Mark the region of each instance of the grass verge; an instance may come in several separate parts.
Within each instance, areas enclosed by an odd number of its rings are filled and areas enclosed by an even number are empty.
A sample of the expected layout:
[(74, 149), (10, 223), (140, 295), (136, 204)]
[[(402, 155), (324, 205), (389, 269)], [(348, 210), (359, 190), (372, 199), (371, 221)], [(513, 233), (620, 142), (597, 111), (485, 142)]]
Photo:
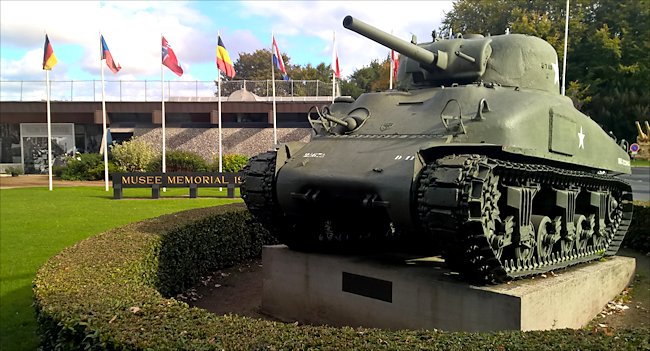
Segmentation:
[(37, 348), (36, 322), (32, 306), (32, 281), (38, 268), (49, 258), (63, 249), (83, 239), (121, 225), (174, 212), (229, 203), (239, 200), (209, 197), (210, 196), (225, 196), (225, 187), (223, 193), (215, 189), (200, 189), (198, 199), (180, 198), (188, 195), (188, 189), (171, 189), (161, 194), (162, 198), (157, 200), (143, 200), (151, 196), (151, 189), (128, 189), (125, 193), (126, 198), (119, 200), (112, 200), (113, 193), (104, 191), (104, 187), (61, 187), (52, 191), (42, 188), (0, 189), (0, 350), (33, 350)]

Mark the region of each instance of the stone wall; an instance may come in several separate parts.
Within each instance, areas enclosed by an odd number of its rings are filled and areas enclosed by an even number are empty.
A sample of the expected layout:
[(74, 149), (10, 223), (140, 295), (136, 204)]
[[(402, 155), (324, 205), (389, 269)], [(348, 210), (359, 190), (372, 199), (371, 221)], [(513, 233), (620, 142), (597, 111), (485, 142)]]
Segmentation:
[[(177, 150), (183, 150), (197, 153), (210, 161), (214, 160), (218, 154), (218, 128), (166, 128), (166, 151)], [(222, 135), (223, 155), (230, 154), (242, 154), (250, 157), (269, 150), (273, 147), (273, 128), (222, 128)], [(312, 128), (277, 128), (278, 144), (292, 141), (302, 141), (307, 142), (311, 136)], [(134, 136), (146, 141), (157, 149), (161, 149), (162, 141), (162, 128), (135, 128)]]

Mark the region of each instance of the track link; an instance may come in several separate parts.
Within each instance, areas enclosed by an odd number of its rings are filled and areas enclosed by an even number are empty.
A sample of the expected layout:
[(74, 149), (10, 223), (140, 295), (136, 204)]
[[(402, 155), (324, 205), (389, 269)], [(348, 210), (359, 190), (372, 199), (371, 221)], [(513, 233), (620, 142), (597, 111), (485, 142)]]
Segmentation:
[[(616, 253), (629, 226), (632, 214), (631, 189), (628, 184), (614, 177), (561, 169), (543, 165), (517, 163), (488, 158), (481, 155), (454, 155), (442, 158), (424, 168), (419, 178), (417, 190), (418, 214), (422, 227), (431, 234), (444, 238), (446, 259), (451, 267), (459, 271), (472, 281), (479, 283), (498, 283), (515, 278), (551, 271)], [(500, 188), (513, 184), (528, 184), (533, 183), (549, 187), (575, 186), (584, 189), (604, 189), (617, 198), (617, 208), (613, 211), (614, 215), (607, 228), (607, 235), (599, 245), (591, 245), (578, 249), (574, 245), (571, 250), (563, 253), (555, 248), (548, 257), (540, 259), (535, 256), (521, 260), (515, 259), (513, 255), (501, 252), (494, 244), (494, 234), (507, 223), (500, 216), (499, 200), (501, 195), (496, 186), (497, 181)]]
[(256, 219), (273, 235), (277, 236), (279, 222), (282, 218), (282, 213), (277, 204), (277, 199), (275, 198), (274, 181), (277, 154), (274, 150), (257, 155), (251, 158), (243, 170), (242, 183), (240, 187), (241, 197), (245, 202), (252, 216)]

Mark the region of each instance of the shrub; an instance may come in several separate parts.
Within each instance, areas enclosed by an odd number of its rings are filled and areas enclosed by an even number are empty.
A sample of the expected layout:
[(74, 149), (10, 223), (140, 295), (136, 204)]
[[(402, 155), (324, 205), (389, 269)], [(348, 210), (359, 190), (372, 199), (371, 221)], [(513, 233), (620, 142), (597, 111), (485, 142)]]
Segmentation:
[(52, 172), (54, 177), (59, 178), (61, 178), (64, 170), (66, 169), (66, 166), (62, 165), (54, 165), (52, 168)]
[[(239, 154), (229, 154), (223, 156), (222, 161), (222, 168), (223, 172), (240, 172), (244, 167), (247, 163), (249, 158), (247, 156)], [(213, 166), (213, 170), (217, 173), (219, 168), (218, 155)]]
[(5, 169), (5, 173), (7, 174), (11, 174), (12, 176), (16, 176), (24, 174), (24, 172), (22, 166), (10, 166)]
[[(205, 172), (209, 170), (207, 163), (201, 156), (194, 152), (181, 150), (173, 150), (166, 153), (166, 172)], [(151, 161), (147, 167), (147, 171), (152, 172), (162, 172), (162, 155), (160, 155)]]
[(98, 153), (84, 153), (66, 157), (65, 163), (60, 176), (62, 180), (94, 180), (103, 179), (103, 172), (102, 170), (101, 178), (97, 178), (97, 174), (90, 172), (92, 169), (100, 167), (103, 170), (103, 156)]
[[(103, 180), (105, 172), (103, 160), (101, 163), (92, 168), (87, 170), (87, 173), (91, 180)], [(119, 172), (119, 167), (113, 161), (109, 160), (108, 163), (109, 180), (111, 174), (115, 172)]]
[(646, 202), (634, 207), (633, 219), (630, 224), (630, 226), (622, 244), (624, 247), (628, 247), (650, 255), (650, 203)]
[(172, 214), (118, 228), (82, 241), (53, 257), (40, 268), (34, 281), (34, 304), (44, 349), (58, 349), (201, 350), (316, 350), (320, 349), (337, 350), (359, 349), (370, 350), (471, 350), (475, 349), (508, 350), (542, 349), (547, 350), (638, 350), (650, 348), (648, 327), (610, 332), (599, 332), (588, 330), (562, 330), (526, 332), (471, 333), (407, 330), (396, 331), (360, 328), (336, 328), (325, 326), (304, 326), (254, 319), (232, 315), (219, 316), (162, 295), (156, 288), (171, 293), (186, 286), (208, 270), (231, 264), (250, 255), (256, 255), (266, 235), (257, 228), (250, 228), (249, 214), (238, 204)]
[(149, 143), (148, 143), (135, 137), (120, 144), (115, 144), (111, 145), (111, 151), (113, 159), (119, 171), (134, 172), (143, 172), (147, 170), (147, 167), (152, 161), (156, 157), (157, 153)]
[(224, 266), (231, 266), (248, 258), (261, 256), (262, 245), (276, 242), (263, 227), (240, 212), (231, 212), (218, 216), (210, 217), (171, 231), (162, 235), (158, 263), (157, 289), (165, 296), (173, 296), (196, 284), (201, 276)]

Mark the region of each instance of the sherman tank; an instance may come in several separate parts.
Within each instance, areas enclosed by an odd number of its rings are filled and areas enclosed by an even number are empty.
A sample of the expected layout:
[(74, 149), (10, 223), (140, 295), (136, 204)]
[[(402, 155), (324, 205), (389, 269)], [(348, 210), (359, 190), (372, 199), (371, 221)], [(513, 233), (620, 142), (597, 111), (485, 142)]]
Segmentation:
[(417, 243), (418, 249), (441, 251), (449, 267), (476, 283), (497, 283), (519, 277), (541, 273), (617, 253), (633, 214), (631, 186), (615, 176), (630, 172), (629, 156), (599, 125), (573, 107), (571, 99), (560, 94), (557, 54), (552, 46), (540, 38), (518, 34), (485, 36), (467, 35), (449, 39), (434, 38), (428, 43), (407, 42), (347, 15), (342, 26), (401, 53), (397, 89), (363, 94), (358, 98), (338, 97), (330, 106), (312, 107), (307, 117), (314, 131), (308, 143), (293, 142), (279, 145), (275, 150), (253, 157), (245, 168), (241, 193), (252, 215), (283, 243), (296, 250), (313, 250), (369, 244), (389, 238), (429, 238), (430, 248)]

